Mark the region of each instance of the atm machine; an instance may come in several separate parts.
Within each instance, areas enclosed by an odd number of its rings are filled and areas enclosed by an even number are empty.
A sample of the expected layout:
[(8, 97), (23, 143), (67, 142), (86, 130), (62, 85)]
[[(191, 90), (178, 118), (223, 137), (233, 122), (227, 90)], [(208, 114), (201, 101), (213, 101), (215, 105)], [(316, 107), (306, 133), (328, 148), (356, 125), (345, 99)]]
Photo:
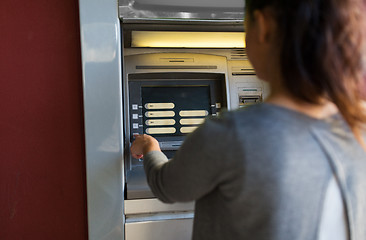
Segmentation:
[[(143, 165), (143, 159), (133, 159), (129, 152), (129, 148), (136, 134), (149, 134), (158, 139), (161, 148), (168, 158), (172, 158), (188, 134), (195, 130), (209, 116), (219, 116), (221, 112), (245, 107), (262, 102), (268, 93), (268, 86), (256, 77), (254, 70), (247, 58), (244, 48), (220, 47), (215, 46), (211, 48), (178, 46), (169, 45), (176, 38), (184, 39), (187, 32), (192, 39), (197, 34), (211, 35), (222, 34), (230, 41), (231, 33), (237, 33), (243, 36), (240, 43), (244, 43), (242, 28), (242, 23), (217, 26), (213, 23), (200, 24), (165, 22), (138, 22), (130, 20), (123, 20), (122, 29), (124, 42), (123, 47), (123, 95), (125, 150), (125, 199), (124, 203), (125, 225), (125, 240), (172, 240), (187, 240), (191, 238), (194, 213), (194, 203), (165, 204), (159, 201), (150, 190), (146, 181)], [(166, 40), (168, 47), (164, 47), (162, 43), (156, 48), (152, 43), (145, 43), (155, 37)], [(137, 46), (139, 41), (143, 42), (142, 46)], [(169, 40), (173, 32), (174, 39)]]
[(205, 50), (169, 49), (156, 49), (147, 51), (138, 49), (125, 49), (124, 63), (125, 67), (124, 82), (125, 150), (126, 189), (125, 210), (125, 232), (126, 240), (133, 239), (149, 240), (168, 239), (187, 240), (191, 238), (194, 203), (164, 204), (155, 198), (147, 184), (143, 167), (143, 160), (131, 158), (128, 150), (135, 134), (149, 134), (158, 139), (161, 149), (171, 159), (184, 140), (185, 136), (191, 132), (201, 124), (207, 116), (219, 116), (222, 111), (243, 107), (262, 102), (268, 92), (265, 84), (256, 78), (254, 71), (244, 54), (241, 60), (231, 58), (224, 54), (229, 54), (233, 50), (209, 51)]
[(143, 160), (130, 157), (129, 148), (136, 134), (150, 134), (158, 139), (162, 150), (171, 159), (188, 134), (193, 131), (209, 116), (219, 116), (222, 111), (246, 107), (263, 101), (269, 94), (268, 86), (256, 77), (254, 70), (247, 58), (244, 43), (243, 19), (244, 15), (244, 0), (220, 0), (169, 0), (104, 0), (79, 0), (80, 11), (84, 96), (87, 171), (88, 217), (89, 239), (132, 240), (187, 240), (191, 238), (194, 209), (194, 202), (186, 203), (164, 204), (155, 197), (148, 187), (143, 169)]

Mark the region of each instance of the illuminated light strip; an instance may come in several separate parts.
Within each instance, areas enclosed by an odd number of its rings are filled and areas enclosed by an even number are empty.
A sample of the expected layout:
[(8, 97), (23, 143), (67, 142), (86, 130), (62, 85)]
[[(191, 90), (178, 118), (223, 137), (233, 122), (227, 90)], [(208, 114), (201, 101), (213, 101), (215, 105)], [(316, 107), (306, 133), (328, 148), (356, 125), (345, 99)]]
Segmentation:
[(208, 115), (208, 111), (204, 110), (183, 110), (179, 112), (179, 115), (182, 117), (199, 117), (206, 116)]
[(181, 125), (198, 125), (203, 123), (205, 119), (203, 118), (194, 118), (190, 119), (181, 119), (180, 122)]
[(131, 47), (154, 47), (158, 48), (162, 47), (167, 48), (233, 48), (245, 48), (245, 32), (188, 32), (166, 31), (132, 31), (132, 37)]
[(155, 119), (153, 120), (146, 120), (145, 123), (147, 126), (158, 126), (169, 125), (173, 125), (177, 122), (173, 119)]
[(175, 112), (173, 111), (149, 111), (145, 113), (145, 116), (151, 118), (168, 117), (173, 117), (175, 116)]
[(145, 108), (148, 109), (172, 109), (176, 106), (175, 105), (174, 103), (147, 103), (146, 105), (145, 103)]
[(180, 132), (183, 133), (190, 133), (194, 131), (198, 126), (193, 126), (195, 127), (184, 127), (180, 128)]
[(146, 131), (147, 134), (174, 134), (176, 131), (176, 129), (172, 127), (169, 127), (165, 128), (147, 128)]

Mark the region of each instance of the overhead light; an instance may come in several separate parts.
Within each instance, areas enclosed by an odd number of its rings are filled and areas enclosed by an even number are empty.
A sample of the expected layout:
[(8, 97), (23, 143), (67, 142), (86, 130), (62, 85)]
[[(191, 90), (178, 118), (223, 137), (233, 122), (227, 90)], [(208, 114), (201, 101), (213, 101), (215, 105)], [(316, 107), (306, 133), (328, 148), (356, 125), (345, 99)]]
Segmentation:
[(132, 31), (131, 41), (131, 47), (170, 48), (245, 48), (245, 33), (241, 32), (191, 32), (169, 31)]

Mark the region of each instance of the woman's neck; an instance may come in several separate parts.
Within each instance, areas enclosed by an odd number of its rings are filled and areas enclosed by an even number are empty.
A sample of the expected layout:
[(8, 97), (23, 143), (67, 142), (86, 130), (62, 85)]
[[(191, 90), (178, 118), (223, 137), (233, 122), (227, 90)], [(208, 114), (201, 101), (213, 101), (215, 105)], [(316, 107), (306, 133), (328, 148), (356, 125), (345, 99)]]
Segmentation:
[(295, 98), (290, 94), (286, 91), (282, 89), (272, 89), (271, 95), (266, 99), (266, 102), (284, 107), (292, 110), (297, 111), (314, 118), (319, 119), (323, 119), (335, 114), (339, 111), (336, 106), (331, 102), (325, 99), (319, 104), (313, 104), (302, 101)]

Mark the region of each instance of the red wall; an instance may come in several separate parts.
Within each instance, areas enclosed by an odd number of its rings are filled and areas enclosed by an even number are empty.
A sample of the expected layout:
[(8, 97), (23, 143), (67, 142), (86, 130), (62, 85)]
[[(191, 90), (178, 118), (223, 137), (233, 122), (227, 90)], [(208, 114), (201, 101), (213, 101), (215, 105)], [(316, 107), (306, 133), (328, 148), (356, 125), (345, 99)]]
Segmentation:
[(68, 239), (87, 239), (86, 191), (82, 93), (82, 83), (78, 5), (78, 0), (51, 1), (47, 0), (0, 0), (0, 171), (0, 239)]

